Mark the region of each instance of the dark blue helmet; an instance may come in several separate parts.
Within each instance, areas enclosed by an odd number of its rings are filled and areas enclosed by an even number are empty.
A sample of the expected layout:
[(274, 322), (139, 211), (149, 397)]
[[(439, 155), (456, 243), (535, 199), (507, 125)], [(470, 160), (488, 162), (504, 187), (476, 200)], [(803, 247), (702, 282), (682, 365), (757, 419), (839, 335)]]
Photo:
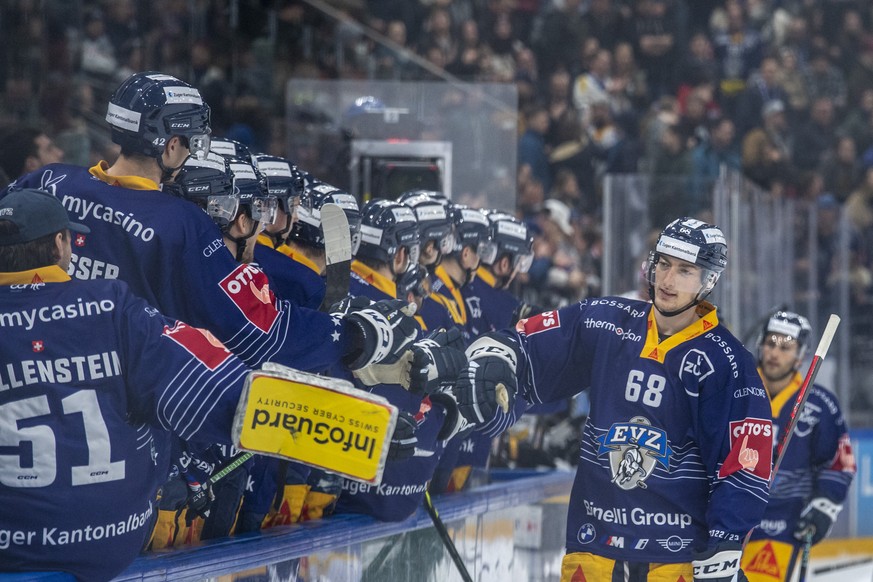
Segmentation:
[[(759, 349), (768, 336), (772, 334), (780, 334), (791, 340), (796, 340), (798, 347), (798, 358), (803, 358), (811, 336), (811, 327), (807, 318), (794, 312), (788, 311), (778, 311), (771, 315), (763, 326), (756, 343)], [(759, 362), (761, 358), (759, 351)]]
[(269, 194), (275, 196), (279, 202), (281, 209), (290, 216), (299, 202), (303, 189), (303, 175), (292, 162), (282, 157), (265, 154), (255, 154), (251, 158), (257, 170), (264, 176)]
[(210, 147), (210, 110), (197, 89), (175, 77), (157, 72), (151, 71), (132, 75), (119, 86), (110, 98), (106, 119), (111, 127), (112, 141), (121, 146), (123, 153), (138, 154), (160, 159), (167, 143), (174, 136), (184, 137), (193, 156), (204, 158)]
[(216, 154), (208, 154), (205, 159), (189, 158), (176, 174), (172, 182), (165, 184), (163, 190), (168, 193), (190, 200), (205, 210), (215, 223), (225, 231), (237, 216), (239, 205), (239, 198), (234, 189), (233, 176), (226, 160)]
[(355, 198), (345, 191), (330, 185), (316, 181), (308, 174), (309, 180), (304, 187), (298, 211), (298, 219), (292, 228), (289, 238), (300, 244), (320, 249), (324, 248), (325, 244), (323, 232), (321, 226), (321, 217), (320, 210), (325, 203), (335, 203), (344, 210), (349, 224), (353, 255), (357, 253), (360, 243), (361, 215), (358, 204)]
[(496, 211), (486, 211), (487, 217), (490, 223), (489, 241), (481, 248), (480, 259), (484, 264), (491, 266), (497, 261), (506, 255), (510, 257), (512, 270), (519, 273), (524, 273), (528, 271), (532, 263), (533, 257), (532, 247), (533, 243), (533, 234), (525, 224), (514, 216), (504, 212)]
[(378, 198), (374, 198), (367, 202), (362, 209), (361, 242), (356, 257), (393, 265), (394, 258), (401, 248), (407, 248), (409, 253), (409, 267), (418, 263), (419, 247), (419, 237), (417, 221), (414, 213), (411, 208), (395, 201)]
[(453, 245), (453, 234), (452, 222), (449, 216), (449, 202), (440, 192), (421, 190), (406, 191), (398, 197), (398, 201), (405, 204), (414, 210), (418, 222), (421, 245), (423, 249), (431, 241), (435, 241), (437, 254), (432, 264), (439, 264), (441, 256), (451, 252)]
[(405, 300), (408, 294), (411, 293), (418, 299), (423, 299), (430, 295), (430, 282), (427, 268), (421, 265), (414, 264), (396, 280), (396, 298)]
[(490, 224), (487, 217), (483, 211), (459, 204), (449, 204), (449, 215), (453, 225), (453, 252), (458, 253), (462, 251), (464, 247), (470, 247), (478, 253), (483, 249), (479, 246), (485, 244), (489, 239)]
[(215, 137), (211, 139), (210, 147), (210, 151), (228, 158), (237, 158), (247, 161), (251, 161), (251, 154), (249, 148), (244, 144), (236, 140), (225, 138)]
[(683, 260), (698, 265), (702, 270), (701, 288), (694, 302), (699, 302), (711, 292), (727, 265), (727, 249), (726, 240), (721, 230), (716, 226), (688, 217), (675, 219), (662, 231), (657, 241), (655, 249), (650, 253), (647, 269), (647, 274), (650, 285), (650, 295), (653, 291), (655, 268), (659, 258), (663, 255)]
[(270, 225), (275, 221), (276, 215), (277, 201), (275, 197), (268, 194), (265, 179), (250, 161), (232, 157), (227, 159), (228, 165), (234, 177), (234, 188), (239, 197), (241, 208), (256, 222), (263, 222)]

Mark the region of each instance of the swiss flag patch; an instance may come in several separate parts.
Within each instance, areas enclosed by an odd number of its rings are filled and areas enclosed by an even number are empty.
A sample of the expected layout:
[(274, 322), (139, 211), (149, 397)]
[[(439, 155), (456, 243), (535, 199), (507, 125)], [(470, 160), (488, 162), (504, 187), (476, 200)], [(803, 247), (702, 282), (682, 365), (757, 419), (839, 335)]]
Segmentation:
[(559, 328), (561, 327), (559, 311), (547, 311), (540, 314), (525, 319), (519, 320), (516, 326), (516, 332), (529, 336), (546, 331)]
[(177, 322), (172, 328), (164, 326), (163, 334), (178, 344), (201, 362), (212, 372), (216, 369), (230, 357), (231, 353), (223, 344), (208, 331), (190, 326), (182, 322)]
[(741, 421), (734, 421), (730, 423), (730, 437), (731, 449), (719, 471), (719, 478), (724, 478), (740, 470), (746, 470), (763, 479), (770, 480), (773, 445), (773, 429), (771, 419), (747, 418)]
[(267, 276), (259, 269), (250, 265), (240, 265), (226, 276), (219, 284), (224, 291), (246, 318), (250, 322), (267, 334), (279, 315), (274, 294), (270, 290)]
[(76, 247), (84, 247), (86, 243), (86, 236), (83, 234), (77, 234), (74, 243)]
[(38, 353), (44, 351), (45, 348), (44, 343), (42, 340), (36, 340), (32, 341), (32, 348), (33, 352), (37, 352)]

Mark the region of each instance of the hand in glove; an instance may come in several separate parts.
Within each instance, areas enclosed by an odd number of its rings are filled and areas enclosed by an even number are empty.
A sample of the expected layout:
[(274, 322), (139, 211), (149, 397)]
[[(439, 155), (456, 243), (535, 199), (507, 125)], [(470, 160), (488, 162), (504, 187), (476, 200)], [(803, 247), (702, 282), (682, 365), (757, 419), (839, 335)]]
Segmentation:
[(408, 391), (418, 394), (432, 394), (443, 388), (453, 385), (459, 374), (466, 368), (467, 360), (464, 351), (463, 340), (460, 329), (453, 327), (448, 330), (441, 329), (414, 343), (411, 348), (412, 356), (408, 373), (401, 383)]
[(188, 491), (186, 518), (186, 523), (190, 526), (195, 517), (207, 518), (210, 513), (210, 507), (214, 497), (212, 490), (208, 483), (204, 484), (198, 482), (195, 481), (187, 483)]
[(391, 438), (387, 458), (388, 461), (397, 461), (410, 458), (415, 455), (418, 440), (416, 436), (417, 424), (416, 420), (409, 412), (399, 411), (394, 431)]
[(817, 544), (825, 538), (830, 531), (842, 507), (825, 497), (819, 497), (811, 500), (801, 513), (794, 530), (794, 537), (801, 541), (805, 541), (807, 532), (812, 531), (812, 545)]
[(747, 578), (740, 568), (742, 552), (742, 545), (738, 542), (723, 542), (708, 550), (694, 554), (692, 559), (693, 577), (694, 582), (747, 582)]
[(397, 300), (385, 300), (358, 307), (353, 299), (348, 304), (344, 318), (357, 333), (352, 341), (352, 350), (344, 357), (344, 362), (351, 370), (357, 370), (373, 364), (390, 364), (395, 362), (406, 350), (416, 337), (420, 328), (413, 317), (416, 305)]
[(454, 392), (458, 402), (460, 414), (472, 425), (488, 424), (501, 413), (508, 414), (513, 404), (517, 389), (516, 369), (518, 356), (514, 345), (504, 336), (498, 333), (489, 333), (479, 338), (467, 349), (468, 365), (458, 378)]

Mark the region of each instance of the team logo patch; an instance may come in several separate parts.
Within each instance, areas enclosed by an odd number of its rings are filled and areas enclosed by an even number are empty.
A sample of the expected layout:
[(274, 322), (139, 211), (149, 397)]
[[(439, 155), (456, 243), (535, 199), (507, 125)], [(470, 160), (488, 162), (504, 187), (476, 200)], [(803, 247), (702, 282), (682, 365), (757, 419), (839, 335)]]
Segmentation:
[(746, 418), (740, 421), (732, 421), (729, 426), (731, 449), (719, 471), (719, 478), (725, 478), (738, 470), (746, 470), (763, 479), (769, 480), (770, 476), (773, 444), (773, 429), (771, 419)]
[(856, 470), (856, 465), (850, 440), (847, 434), (843, 434), (839, 440), (838, 451), (831, 469), (834, 470), (850, 472), (854, 473)]
[(714, 367), (705, 352), (697, 349), (691, 349), (685, 355), (681, 363), (679, 373), (680, 379), (692, 378), (696, 378), (698, 383), (702, 381), (714, 372)]
[(212, 372), (229, 358), (231, 354), (218, 339), (206, 330), (195, 328), (178, 321), (172, 328), (164, 326), (163, 335), (174, 341), (202, 363)]
[(597, 456), (608, 455), (611, 470), (613, 477), (612, 482), (622, 489), (629, 490), (638, 487), (646, 489), (645, 480), (650, 476), (658, 464), (669, 471), (669, 460), (673, 452), (664, 430), (652, 426), (649, 420), (643, 417), (634, 417), (628, 422), (613, 424), (607, 432), (596, 439), (599, 443)]
[(529, 336), (561, 327), (559, 311), (547, 311), (540, 314), (519, 321), (516, 325), (516, 331)]
[(267, 334), (279, 315), (275, 297), (270, 289), (266, 274), (251, 265), (240, 265), (222, 280), (219, 285), (247, 319), (251, 323)]

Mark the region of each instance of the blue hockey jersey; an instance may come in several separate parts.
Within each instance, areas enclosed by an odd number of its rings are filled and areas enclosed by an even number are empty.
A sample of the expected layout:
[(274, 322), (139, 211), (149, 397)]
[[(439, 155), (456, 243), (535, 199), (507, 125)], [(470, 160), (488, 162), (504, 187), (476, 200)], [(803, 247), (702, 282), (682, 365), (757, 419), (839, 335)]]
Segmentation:
[(339, 361), (348, 348), (346, 333), (340, 333), (338, 341), (331, 338), (335, 328), (331, 317), (276, 298), (270, 289), (266, 275), (256, 267), (238, 264), (225, 246), (219, 229), (205, 213), (193, 203), (161, 192), (155, 183), (144, 178), (107, 176), (104, 162), (90, 169), (64, 164), (52, 164), (18, 179), (11, 187), (28, 187), (44, 189), (56, 194), (73, 219), (91, 228), (90, 234), (78, 234), (74, 237), (71, 276), (80, 279), (120, 279), (127, 282), (133, 292), (167, 315), (210, 330), (231, 350), (252, 367), (266, 361), (273, 361), (304, 370), (321, 370)]
[(127, 285), (119, 281), (71, 282), (59, 267), (50, 267), (22, 273), (0, 275), (0, 416), (3, 420), (0, 488), (0, 571), (67, 571), (84, 580), (108, 580), (125, 568), (138, 554), (148, 538), (156, 508), (155, 493), (168, 474), (170, 431), (185, 439), (230, 444), (232, 419), (248, 369), (206, 332), (169, 319), (130, 292)]
[(513, 409), (482, 428), (493, 433), (509, 425), (527, 406), (569, 397), (588, 388), (591, 404), (589, 417), (583, 433), (580, 460), (570, 500), (566, 541), (568, 552), (591, 552), (611, 558), (636, 562), (675, 563), (690, 562), (693, 551), (701, 551), (724, 540), (741, 542), (746, 533), (759, 522), (767, 502), (773, 439), (768, 400), (751, 355), (719, 322), (715, 308), (706, 302), (697, 307), (700, 320), (661, 342), (651, 304), (614, 297), (587, 300), (520, 321), (515, 330), (502, 332), (517, 345), (519, 393)]
[[(761, 523), (753, 532), (751, 539), (772, 539), (796, 545), (802, 545), (793, 536), (797, 520), (811, 498), (825, 497), (838, 504), (843, 504), (855, 472), (855, 465), (846, 425), (835, 396), (821, 386), (813, 385), (807, 401), (799, 414), (798, 421), (770, 491), (770, 499)], [(788, 386), (772, 398), (772, 416), (775, 428), (775, 444), (780, 440), (782, 432), (789, 426), (792, 409), (802, 382), (802, 376), (797, 372)]]
[(496, 278), (484, 267), (480, 267), (474, 280), (460, 289), (467, 308), (467, 327), (473, 339), (484, 333), (511, 327), (515, 323), (511, 318), (521, 302), (511, 293), (504, 289), (496, 288)]
[(297, 305), (311, 309), (319, 308), (326, 292), (325, 281), (318, 271), (316, 265), (303, 256), (293, 252), (290, 248), (284, 245), (276, 249), (272, 249), (270, 238), (262, 234), (258, 238), (258, 243), (255, 248), (254, 259), (258, 266), (267, 273), (272, 289), (280, 299), (285, 299)]

